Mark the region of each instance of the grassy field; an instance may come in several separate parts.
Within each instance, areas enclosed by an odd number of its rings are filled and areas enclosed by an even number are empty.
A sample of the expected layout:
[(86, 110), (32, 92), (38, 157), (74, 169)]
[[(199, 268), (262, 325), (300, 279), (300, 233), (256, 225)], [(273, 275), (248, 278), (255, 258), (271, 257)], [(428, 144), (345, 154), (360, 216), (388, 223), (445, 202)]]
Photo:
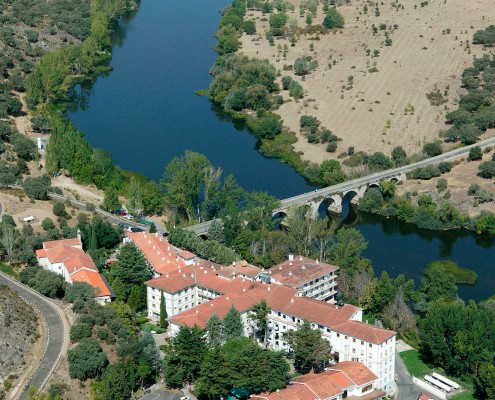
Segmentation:
[(450, 398), (450, 400), (475, 400), (475, 397), (470, 393), (465, 392), (456, 395)]
[(404, 362), (410, 374), (416, 377), (421, 378), (425, 375), (430, 373), (434, 370), (424, 363), (421, 359), (418, 351), (413, 349), (414, 350), (408, 350), (400, 353), (400, 356)]

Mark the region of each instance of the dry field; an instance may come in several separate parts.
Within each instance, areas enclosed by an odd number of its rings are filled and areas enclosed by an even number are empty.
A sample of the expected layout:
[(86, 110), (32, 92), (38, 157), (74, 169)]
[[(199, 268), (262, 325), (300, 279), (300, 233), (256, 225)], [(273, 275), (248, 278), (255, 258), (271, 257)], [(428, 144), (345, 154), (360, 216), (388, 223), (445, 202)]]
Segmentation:
[[(306, 92), (304, 99), (298, 101), (290, 100), (287, 90), (282, 93), (287, 101), (277, 112), (283, 119), (285, 125), (298, 134), (299, 139), (294, 148), (304, 153), (303, 158), (316, 162), (329, 158), (325, 144), (309, 144), (299, 133), (299, 117), (305, 114), (316, 116), (324, 125), (342, 139), (333, 157), (353, 146), (356, 151), (382, 151), (388, 155), (395, 146), (402, 145), (408, 154), (419, 151), (424, 143), (433, 141), (446, 126), (443, 121), (446, 112), (454, 110), (461, 93), (460, 78), (462, 71), (472, 64), (473, 56), (483, 54), (482, 47), (470, 45), (474, 31), (495, 23), (495, 8), (492, 0), (467, 1), (463, 0), (430, 0), (426, 6), (420, 7), (421, 0), (389, 0), (379, 3), (380, 16), (375, 16), (374, 8), (368, 2), (353, 0), (350, 5), (337, 7), (346, 19), (345, 28), (338, 32), (320, 36), (320, 40), (314, 40), (317, 35), (301, 35), (293, 48), (289, 39), (275, 39), (275, 45), (271, 47), (265, 36), (268, 26), (267, 17), (258, 12), (249, 11), (247, 17), (256, 21), (257, 35), (251, 36), (243, 35), (241, 52), (249, 56), (268, 59), (282, 75), (296, 76), (292, 71), (284, 71), (283, 66), (293, 65), (295, 60), (305, 54), (318, 60), (319, 66), (302, 81), (297, 77)], [(448, 102), (440, 106), (432, 106), (425, 95), (436, 88), (447, 93)], [(384, 29), (373, 35), (372, 26), (384, 23), (393, 42), (390, 47), (384, 46)], [(289, 18), (297, 18), (299, 28), (305, 26), (305, 17), (298, 14), (300, 1), (296, 0), (295, 11), (288, 11)], [(321, 4), (312, 25), (322, 22), (324, 15)], [(368, 4), (368, 14), (363, 14), (363, 5)], [(379, 57), (373, 57), (374, 49), (380, 52)], [(404, 6), (397, 9), (391, 6), (398, 3)], [(354, 81), (351, 88), (348, 80), (351, 75)], [(375, 66), (378, 72), (368, 72)], [(284, 47), (288, 50), (284, 59)]]

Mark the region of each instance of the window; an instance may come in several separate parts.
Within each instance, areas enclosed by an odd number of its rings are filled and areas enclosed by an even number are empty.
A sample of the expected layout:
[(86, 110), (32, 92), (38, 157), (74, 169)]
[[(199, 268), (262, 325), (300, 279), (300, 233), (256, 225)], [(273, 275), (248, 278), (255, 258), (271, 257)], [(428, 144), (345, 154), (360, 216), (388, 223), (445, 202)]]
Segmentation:
[(364, 345), (364, 341), (361, 341), (361, 345)]
[(152, 296), (152, 299), (155, 300), (155, 296)]
[(348, 336), (346, 334), (344, 338), (347, 339), (348, 339)]
[(372, 384), (368, 385), (362, 388), (362, 393), (364, 393), (372, 389), (372, 385), (370, 385)]
[(372, 343), (369, 343), (369, 348), (372, 348), (373, 344), (372, 346)]
[(337, 338), (341, 337), (340, 336), (339, 332), (338, 334), (337, 332)]
[(356, 341), (356, 339), (354, 338), (352, 340), (354, 344)]

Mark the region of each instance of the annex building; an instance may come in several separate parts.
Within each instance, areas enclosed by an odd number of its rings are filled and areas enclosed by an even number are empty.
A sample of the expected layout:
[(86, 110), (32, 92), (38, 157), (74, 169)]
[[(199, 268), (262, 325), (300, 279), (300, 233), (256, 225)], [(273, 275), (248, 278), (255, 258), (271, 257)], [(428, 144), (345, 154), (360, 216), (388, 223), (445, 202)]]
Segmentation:
[(75, 238), (58, 240), (53, 241), (43, 242), (43, 248), (36, 251), (38, 263), (44, 268), (60, 275), (69, 283), (78, 282), (85, 282), (94, 287), (98, 296), (94, 298), (101, 304), (108, 302), (115, 296), (106, 280), (99, 272), (91, 257), (83, 251), (80, 235)]
[(284, 332), (295, 330), (306, 320), (310, 321), (313, 328), (321, 331), (324, 339), (331, 343), (336, 362), (360, 362), (377, 376), (376, 388), (387, 392), (395, 388), (395, 332), (361, 322), (363, 310), (352, 305), (337, 306), (334, 300), (338, 267), (299, 256), (289, 256), (288, 260), (268, 270), (263, 270), (244, 261), (225, 266), (201, 259), (191, 253), (175, 248), (161, 235), (144, 232), (129, 233), (128, 239), (134, 243), (152, 266), (155, 277), (145, 283), (147, 287), (148, 319), (159, 322), (161, 297), (163, 293), (171, 334), (178, 332), (181, 326), (198, 326), (204, 329), (208, 320), (215, 312), (222, 320), (232, 306), (241, 313), (245, 336), (253, 336), (256, 328), (250, 314), (251, 307), (265, 299), (271, 310), (268, 319), (267, 345), (275, 350), (292, 351), (284, 338)]

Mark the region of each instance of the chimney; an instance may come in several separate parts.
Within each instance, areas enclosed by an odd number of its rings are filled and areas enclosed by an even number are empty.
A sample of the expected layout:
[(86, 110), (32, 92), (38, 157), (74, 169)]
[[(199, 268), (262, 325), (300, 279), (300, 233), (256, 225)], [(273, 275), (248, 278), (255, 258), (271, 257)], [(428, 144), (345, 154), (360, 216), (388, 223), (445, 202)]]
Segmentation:
[(282, 270), (282, 266), (279, 266), (279, 270)]
[(200, 311), (196, 309), (196, 314), (200, 313), (198, 312)]
[(160, 251), (157, 251), (157, 255), (160, 255)]
[(246, 292), (246, 290), (247, 289), (243, 288), (243, 292)]
[(299, 259), (301, 262), (303, 260), (302, 256), (300, 256)]
[(244, 260), (241, 262), (241, 266), (243, 267), (247, 267), (248, 264), (246, 260)]
[(166, 278), (170, 277), (169, 276), (168, 272), (166, 275)]
[(165, 257), (162, 256), (162, 261), (165, 261)]
[(318, 258), (317, 260), (316, 258), (316, 264), (320, 263), (319, 262)]
[(290, 270), (288, 274), (290, 276), (292, 276), (292, 272)]
[(304, 265), (300, 268), (303, 270), (307, 269), (306, 268)]
[(289, 265), (292, 266), (292, 262), (289, 262)]
[(294, 303), (294, 298), (291, 298), (291, 303)]
[(191, 274), (191, 278), (194, 278), (194, 274), (192, 272)]
[(154, 244), (152, 248), (154, 251), (156, 248)]
[(233, 260), (232, 265), (236, 266), (234, 265), (236, 264), (235, 261), (234, 262)]
[(210, 303), (210, 306), (213, 307), (215, 305), (212, 303)]
[(291, 254), (288, 255), (288, 260), (291, 261), (293, 260), (294, 256)]
[(230, 300), (230, 299), (227, 295), (226, 300)]
[(268, 291), (271, 291), (271, 287), (269, 285), (268, 287)]

